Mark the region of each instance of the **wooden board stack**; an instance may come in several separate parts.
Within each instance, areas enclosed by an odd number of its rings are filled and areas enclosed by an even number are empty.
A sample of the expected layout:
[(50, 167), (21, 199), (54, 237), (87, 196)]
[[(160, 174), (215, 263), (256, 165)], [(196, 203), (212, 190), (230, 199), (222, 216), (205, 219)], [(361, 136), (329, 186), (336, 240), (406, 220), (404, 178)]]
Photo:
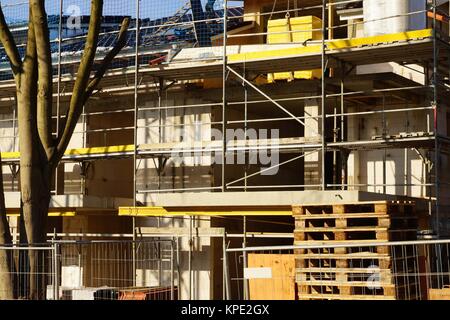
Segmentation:
[[(417, 239), (417, 231), (418, 225), (413, 202), (393, 202), (383, 201), (349, 204), (292, 206), (295, 220), (294, 245), (331, 245), (337, 247), (329, 248), (297, 249), (295, 253), (296, 257), (296, 272), (297, 296), (299, 300), (320, 299), (340, 300), (349, 299), (355, 300), (374, 299), (390, 300), (403, 299), (417, 299), (420, 295), (418, 272), (419, 266), (419, 255), (412, 246), (384, 246), (375, 244), (392, 241), (405, 241)], [(369, 243), (375, 245), (368, 247), (358, 247)]]

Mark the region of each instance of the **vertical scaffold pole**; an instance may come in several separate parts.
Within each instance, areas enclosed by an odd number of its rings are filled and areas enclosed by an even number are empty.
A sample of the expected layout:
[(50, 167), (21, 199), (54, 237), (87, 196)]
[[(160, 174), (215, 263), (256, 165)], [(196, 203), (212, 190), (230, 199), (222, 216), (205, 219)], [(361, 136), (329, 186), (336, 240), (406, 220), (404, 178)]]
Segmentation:
[(438, 236), (440, 235), (439, 220), (440, 190), (439, 186), (440, 182), (439, 176), (440, 158), (439, 152), (438, 115), (439, 111), (438, 104), (438, 64), (437, 66), (438, 60), (437, 33), (436, 12), (436, 8), (437, 4), (436, 0), (433, 0), (432, 4), (433, 16), (432, 26), (433, 30), (433, 87), (434, 121), (435, 147), (435, 164), (434, 168), (435, 172), (435, 218), (435, 230)]
[(226, 192), (226, 181), (225, 177), (226, 171), (225, 169), (226, 165), (226, 154), (227, 148), (226, 135), (227, 121), (226, 116), (227, 102), (227, 98), (226, 96), (227, 92), (226, 88), (227, 74), (227, 21), (228, 17), (227, 8), (227, 0), (224, 0), (223, 7), (224, 11), (223, 16), (223, 75), (223, 79), (222, 103), (223, 101), (222, 110), (222, 165), (221, 176), (222, 192)]
[[(133, 207), (137, 207), (137, 176), (137, 153), (138, 137), (137, 133), (138, 113), (138, 97), (139, 75), (139, 52), (140, 18), (140, 0), (136, 0), (136, 19), (135, 26), (136, 30), (135, 37), (135, 76), (134, 83), (135, 81), (134, 94), (134, 141), (133, 164)], [(133, 286), (136, 286), (136, 221), (136, 217), (133, 216), (132, 226), (133, 230), (132, 260), (133, 278)]]
[(231, 295), (230, 294), (230, 289), (231, 287), (229, 273), (228, 265), (226, 240), (226, 233), (224, 229), (223, 242), (223, 268), (224, 280), (225, 296), (225, 300), (230, 300)]
[(58, 37), (58, 56), (57, 77), (58, 77), (57, 82), (57, 90), (56, 113), (56, 135), (59, 136), (59, 130), (60, 112), (60, 108), (61, 96), (60, 98), (61, 90), (61, 75), (62, 71), (61, 66), (62, 58), (62, 24), (63, 10), (64, 0), (60, 0), (59, 7), (59, 14)]
[(58, 243), (54, 242), (53, 243), (53, 253), (52, 251), (53, 257), (54, 283), (54, 300), (59, 300), (59, 266), (58, 259), (59, 251), (59, 247)]
[[(59, 137), (60, 114), (61, 96), (61, 77), (62, 71), (61, 67), (62, 59), (62, 28), (63, 6), (63, 0), (59, 0), (59, 13), (58, 36), (58, 50), (57, 73), (57, 86), (56, 109), (56, 137)], [(56, 168), (55, 181), (55, 194), (58, 194), (58, 168)], [(15, 136), (15, 130), (13, 132), (14, 136)]]
[(327, 30), (326, 21), (326, 10), (327, 0), (323, 0), (322, 5), (322, 47), (321, 68), (322, 72), (321, 85), (321, 133), (322, 137), (321, 156), (321, 162), (322, 190), (326, 190), (326, 171), (325, 173), (326, 165), (325, 161), (326, 159), (326, 123), (326, 92), (325, 87), (326, 83), (325, 78), (326, 59), (325, 50), (325, 39)]

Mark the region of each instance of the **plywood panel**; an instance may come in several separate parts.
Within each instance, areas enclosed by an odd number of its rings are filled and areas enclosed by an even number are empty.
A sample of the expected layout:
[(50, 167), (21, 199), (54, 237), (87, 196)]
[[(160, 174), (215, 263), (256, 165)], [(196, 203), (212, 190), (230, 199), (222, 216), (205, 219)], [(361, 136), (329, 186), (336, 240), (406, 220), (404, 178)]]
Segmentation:
[(295, 259), (294, 255), (272, 254), (249, 254), (248, 259), (248, 268), (272, 268), (272, 279), (250, 279), (249, 284), (250, 300), (295, 300)]

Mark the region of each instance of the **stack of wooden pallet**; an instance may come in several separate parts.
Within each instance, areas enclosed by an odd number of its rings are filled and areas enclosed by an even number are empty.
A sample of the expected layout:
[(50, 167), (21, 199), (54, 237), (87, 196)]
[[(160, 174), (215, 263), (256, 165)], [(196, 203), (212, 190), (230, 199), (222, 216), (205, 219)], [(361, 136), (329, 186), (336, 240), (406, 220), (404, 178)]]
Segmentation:
[[(299, 300), (311, 299), (414, 299), (420, 296), (419, 287), (419, 279), (417, 279), (418, 257), (413, 247), (387, 246), (376, 245), (383, 242), (415, 240), (417, 236), (417, 218), (414, 211), (414, 202), (388, 202), (378, 202), (347, 204), (293, 206), (293, 212), (296, 226), (295, 233), (295, 245), (329, 245), (333, 248), (312, 248), (296, 250), (296, 281)], [(360, 247), (360, 245), (374, 243), (374, 246)]]

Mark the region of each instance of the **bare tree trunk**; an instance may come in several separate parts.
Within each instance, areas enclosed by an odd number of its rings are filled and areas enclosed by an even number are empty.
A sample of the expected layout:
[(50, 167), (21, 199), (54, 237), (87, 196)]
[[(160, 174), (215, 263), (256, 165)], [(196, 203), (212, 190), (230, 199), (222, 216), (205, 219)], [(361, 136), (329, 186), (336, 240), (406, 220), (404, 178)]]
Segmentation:
[[(20, 162), (21, 202), (21, 216), (23, 224), (21, 231), (21, 242), (34, 246), (46, 243), (47, 219), (51, 192), (50, 188), (52, 176), (68, 145), (84, 106), (89, 98), (93, 94), (114, 58), (126, 44), (127, 32), (130, 22), (129, 18), (124, 19), (117, 40), (116, 44), (97, 67), (94, 75), (91, 79), (98, 42), (102, 18), (103, 0), (91, 0), (91, 14), (84, 52), (81, 60), (61, 135), (55, 139), (52, 135), (52, 63), (48, 24), (44, 0), (29, 0), (29, 14), (28, 37), (25, 57), (22, 61), (13, 36), (9, 29), (0, 4), (0, 40), (9, 59), (16, 85), (18, 108)], [(39, 299), (45, 298), (46, 282), (44, 275), (46, 266), (45, 255), (36, 251), (29, 251), (20, 268), (24, 267), (28, 276), (25, 287), (20, 289), (23, 298)], [(0, 291), (3, 285), (0, 281)]]
[[(0, 300), (11, 300), (15, 298), (14, 281), (14, 267), (12, 251), (10, 250), (0, 250)], [(10, 231), (9, 224), (7, 220), (5, 202), (3, 183), (3, 175), (1, 163), (1, 153), (0, 156), (0, 246), (5, 245), (12, 245), (12, 239)]]
[[(36, 245), (45, 243), (46, 224), (50, 193), (49, 186), (48, 162), (42, 145), (40, 141), (37, 126), (37, 102), (38, 84), (36, 40), (34, 34), (34, 24), (30, 21), (26, 57), (23, 64), (23, 73), (21, 76), (21, 80), (17, 87), (18, 114), (19, 130), (19, 148), (21, 152), (20, 164), (21, 197), (22, 205), (24, 229), (26, 233), (25, 237), (28, 244), (32, 245)], [(34, 299), (38, 299), (42, 297), (42, 292), (45, 292), (42, 281), (38, 275), (41, 263), (38, 251), (29, 251), (29, 294), (28, 298)]]

